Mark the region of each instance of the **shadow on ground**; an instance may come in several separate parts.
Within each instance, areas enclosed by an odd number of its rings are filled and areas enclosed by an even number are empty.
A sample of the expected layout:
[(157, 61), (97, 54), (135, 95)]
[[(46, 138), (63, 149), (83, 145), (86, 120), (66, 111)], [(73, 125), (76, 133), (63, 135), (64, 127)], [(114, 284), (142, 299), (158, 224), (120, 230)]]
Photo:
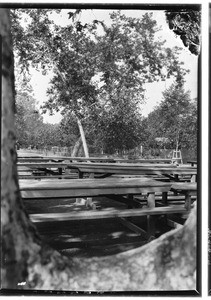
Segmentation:
[[(114, 218), (109, 219), (105, 219), (55, 222), (35, 223), (39, 234), (44, 241), (52, 247), (67, 256), (88, 257), (113, 255), (119, 253), (142, 246), (148, 242), (141, 234), (135, 232), (128, 228), (120, 222), (120, 219)], [(85, 205), (77, 204), (75, 199), (44, 199), (42, 200), (28, 200), (24, 202), (28, 213), (45, 213), (64, 212), (83, 211), (88, 209)], [(127, 205), (106, 198), (106, 197), (94, 198), (95, 203), (99, 209), (107, 209), (112, 208), (125, 209)], [(165, 225), (161, 217), (156, 217), (156, 238), (158, 236), (171, 229)], [(147, 217), (139, 217), (131, 218), (130, 216), (129, 220), (146, 231)]]

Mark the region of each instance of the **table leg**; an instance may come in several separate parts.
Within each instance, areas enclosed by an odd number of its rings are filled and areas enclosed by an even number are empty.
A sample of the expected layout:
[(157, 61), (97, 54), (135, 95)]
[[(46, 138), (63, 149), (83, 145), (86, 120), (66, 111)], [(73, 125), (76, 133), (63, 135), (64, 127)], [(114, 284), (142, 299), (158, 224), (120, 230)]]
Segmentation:
[(175, 181), (179, 181), (179, 176), (180, 175), (176, 174), (173, 176), (175, 177)]
[(191, 208), (191, 196), (189, 192), (186, 192), (185, 197), (185, 207), (189, 212)]
[(167, 197), (168, 193), (167, 192), (163, 192), (162, 195), (162, 204), (165, 206), (167, 206)]
[(128, 207), (126, 208), (131, 209), (133, 208), (133, 206), (131, 202), (133, 201), (133, 195), (132, 194), (128, 194), (127, 196), (128, 202)]
[[(148, 236), (149, 238), (154, 237), (155, 233), (155, 216), (152, 216), (148, 215), (147, 218), (147, 230)], [(148, 193), (147, 198), (147, 203), (148, 207), (153, 209), (155, 206), (155, 193)]]
[(152, 193), (148, 193), (147, 196), (147, 204), (149, 208), (154, 208), (155, 206), (155, 193), (154, 192)]
[(192, 175), (191, 178), (191, 182), (196, 182), (197, 180), (196, 179), (196, 175)]

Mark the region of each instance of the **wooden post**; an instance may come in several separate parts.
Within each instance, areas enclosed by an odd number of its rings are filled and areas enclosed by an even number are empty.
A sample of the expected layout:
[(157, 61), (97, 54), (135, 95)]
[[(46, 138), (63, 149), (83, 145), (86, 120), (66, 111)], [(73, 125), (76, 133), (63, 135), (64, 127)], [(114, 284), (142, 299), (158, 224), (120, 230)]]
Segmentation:
[(162, 203), (165, 207), (167, 205), (167, 201), (168, 197), (167, 198), (168, 194), (167, 192), (163, 192), (162, 195)]
[(187, 191), (185, 195), (185, 207), (189, 212), (191, 208), (191, 196), (189, 191)]
[[(153, 216), (148, 215), (147, 218), (147, 230), (149, 240), (150, 238), (154, 238), (155, 232), (155, 217)], [(148, 207), (153, 209), (155, 206), (155, 193), (148, 193), (147, 198), (147, 203)]]
[(85, 135), (83, 128), (83, 127), (79, 118), (77, 116), (76, 119), (77, 117), (77, 122), (80, 132), (81, 137), (84, 150), (85, 156), (86, 157), (88, 158), (89, 156), (88, 148), (87, 145)]

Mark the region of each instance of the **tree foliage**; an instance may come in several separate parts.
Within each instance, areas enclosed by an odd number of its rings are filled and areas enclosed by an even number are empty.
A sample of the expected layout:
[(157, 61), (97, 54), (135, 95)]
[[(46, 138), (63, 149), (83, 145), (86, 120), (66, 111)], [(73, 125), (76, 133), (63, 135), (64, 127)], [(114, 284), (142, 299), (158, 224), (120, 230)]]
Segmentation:
[(178, 146), (183, 148), (196, 150), (197, 146), (197, 105), (196, 100), (191, 100), (189, 91), (185, 91), (183, 86), (174, 83), (173, 85), (163, 92), (163, 101), (157, 107), (154, 111), (150, 113), (145, 121), (145, 124), (149, 141), (152, 146), (157, 144), (156, 138), (167, 138), (166, 146), (174, 149)]
[(179, 11), (167, 11), (166, 14), (166, 18), (170, 29), (177, 35), (179, 35), (185, 47), (187, 47), (190, 51), (192, 53), (196, 55), (200, 54), (200, 44), (201, 26), (200, 28), (201, 22), (201, 14), (200, 10), (187, 9), (183, 9)]
[[(76, 11), (69, 14), (70, 24), (66, 26), (55, 24), (50, 17), (54, 10), (31, 9), (12, 12), (14, 45), (16, 51), (26, 66), (30, 65), (42, 70), (43, 74), (52, 69), (54, 73), (48, 92), (49, 99), (42, 108), (51, 112), (61, 110), (64, 115), (71, 113), (80, 119), (88, 135), (93, 133), (93, 124), (96, 126), (94, 143), (99, 143), (99, 138), (106, 149), (121, 149), (136, 146), (140, 139), (140, 128), (141, 114), (138, 106), (144, 101), (144, 83), (163, 80), (172, 76), (181, 83), (187, 71), (179, 60), (180, 48), (176, 47), (171, 49), (164, 46), (165, 42), (157, 39), (156, 34), (158, 30), (156, 23), (149, 12), (138, 18), (127, 17), (120, 11), (114, 11), (110, 16), (111, 24), (107, 25), (97, 20), (89, 24), (76, 21), (75, 17), (80, 11)], [(21, 27), (22, 18), (24, 13), (28, 21)], [(16, 39), (21, 36), (23, 40), (22, 46)], [(67, 125), (70, 129), (71, 124)], [(59, 9), (56, 13), (60, 13)]]

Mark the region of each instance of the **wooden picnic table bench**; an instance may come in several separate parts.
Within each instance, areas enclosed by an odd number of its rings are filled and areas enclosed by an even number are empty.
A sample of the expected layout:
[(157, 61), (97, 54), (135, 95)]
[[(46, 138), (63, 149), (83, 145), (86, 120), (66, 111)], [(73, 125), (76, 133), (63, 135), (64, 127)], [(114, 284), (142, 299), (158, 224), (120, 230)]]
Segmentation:
[[(30, 175), (36, 175), (36, 179), (40, 175), (44, 175), (39, 177), (40, 179), (44, 176), (50, 175), (54, 175), (60, 178), (68, 178), (68, 173), (67, 169), (71, 170), (69, 169), (75, 170), (79, 173), (79, 177), (81, 176), (82, 178), (80, 171), (77, 167), (73, 167), (79, 162), (69, 162), (68, 160), (60, 161), (50, 161), (45, 159), (44, 161), (42, 160), (34, 159), (30, 162), (27, 160), (23, 162), (22, 161), (17, 163), (19, 178), (27, 178), (27, 174), (21, 175), (20, 172), (30, 172), (30, 170), (33, 170), (33, 174)], [(139, 166), (142, 167), (152, 167), (152, 165), (148, 163), (149, 164), (127, 164), (129, 163), (123, 164), (121, 162), (121, 167), (119, 163), (117, 166), (117, 169), (122, 169), (126, 164), (127, 170), (129, 166), (133, 169)], [(171, 168), (171, 167), (175, 168), (177, 166), (171, 165), (167, 165), (167, 166), (160, 164), (153, 164), (153, 168), (159, 168), (163, 166), (164, 167)], [(105, 164), (109, 166), (110, 166), (110, 163), (103, 163)], [(137, 174), (134, 171), (129, 174)], [(63, 173), (64, 169), (66, 171), (64, 176)], [(106, 176), (110, 176), (109, 172)], [(47, 174), (40, 174), (44, 172)], [(91, 164), (95, 164), (97, 163), (93, 163)], [(29, 178), (32, 176), (28, 177)]]
[(32, 157), (29, 157), (25, 158), (18, 158), (18, 163), (38, 163), (53, 162), (60, 162), (64, 161), (64, 159), (52, 158), (45, 157), (37, 158), (39, 157), (30, 158)]
[[(36, 162), (32, 163), (26, 162), (18, 162), (17, 165), (18, 174), (22, 169), (22, 171), (27, 169), (29, 171), (29, 170), (36, 171), (34, 170), (43, 171), (47, 174), (56, 175), (58, 175), (58, 176), (62, 175), (62, 170), (67, 168), (68, 164), (67, 163), (57, 162)], [(24, 169), (25, 167), (26, 169)]]
[(125, 159), (117, 158), (113, 160), (117, 161), (115, 162), (124, 163), (128, 162), (131, 163), (141, 163), (158, 164), (171, 164), (172, 162), (172, 160), (170, 159)]
[[(126, 162), (133, 163), (145, 163), (156, 164), (163, 163), (167, 164), (172, 163), (172, 160), (170, 159), (127, 159), (123, 158), (107, 157), (109, 158), (103, 157), (88, 157), (90, 158), (82, 157), (64, 157), (62, 158), (67, 159), (71, 161), (79, 161), (84, 162), (88, 161), (95, 162), (111, 162), (128, 163)], [(61, 158), (62, 157), (57, 157), (57, 158)]]
[(178, 181), (178, 175), (186, 175), (190, 176), (192, 181), (196, 181), (197, 169), (196, 167), (179, 167), (172, 165), (161, 166), (158, 164), (151, 165), (134, 163), (136, 164), (128, 163), (124, 163), (119, 164), (115, 163), (99, 163), (77, 162), (62, 162), (54, 162), (32, 163), (17, 163), (18, 170), (24, 167), (33, 170), (37, 170), (44, 171), (48, 174), (60, 176), (64, 175), (62, 174), (63, 170), (65, 170), (67, 176), (68, 174), (68, 170), (75, 170), (78, 172), (79, 178), (84, 178), (84, 173), (88, 173), (94, 176), (97, 174), (102, 177), (108, 177), (115, 174), (130, 175), (158, 175), (165, 176), (173, 180)]
[(114, 174), (139, 175), (163, 175), (175, 180), (178, 180), (178, 175), (191, 175), (189, 176), (197, 175), (197, 169), (194, 167), (186, 167), (169, 166), (161, 167), (158, 165), (156, 166), (136, 164), (127, 163), (123, 164), (123, 163), (119, 164), (113, 163), (89, 163), (83, 162), (85, 163), (73, 163), (68, 165), (68, 168), (73, 169), (78, 169), (79, 174), (79, 178), (83, 178), (84, 173), (91, 173), (95, 174), (98, 173), (105, 174), (102, 176), (110, 176)]
[(20, 159), (30, 159), (31, 158), (32, 159), (37, 158), (41, 159), (39, 158), (45, 158), (41, 155), (32, 155), (28, 154), (30, 155), (18, 155), (17, 158)]
[(68, 160), (70, 162), (75, 161), (82, 162), (86, 161), (97, 162), (115, 162), (115, 159), (114, 158), (98, 157), (76, 157), (70, 156), (72, 157), (68, 156), (49, 156), (48, 158), (52, 160)]
[[(105, 179), (77, 179), (61, 181), (61, 180), (54, 181), (46, 180), (41, 181), (29, 180), (19, 180), (20, 188), (21, 193), (23, 198), (47, 198), (69, 197), (73, 198), (82, 197), (92, 197), (102, 195), (126, 195), (130, 194), (134, 195), (144, 193), (153, 194), (156, 192), (168, 192), (170, 189), (172, 184), (167, 182), (159, 182), (151, 179), (139, 178), (107, 178)], [(153, 202), (152, 207), (156, 206)], [(152, 196), (150, 200), (153, 200)]]
[(169, 159), (127, 159), (123, 158), (107, 157), (81, 157), (63, 156), (50, 156), (46, 157), (18, 157), (18, 160), (24, 162), (37, 162), (43, 158), (43, 161), (57, 161), (55, 160), (62, 161), (67, 160), (71, 162), (73, 161), (84, 162), (108, 162), (131, 163), (140, 163), (159, 164), (171, 164), (173, 160)]
[[(62, 198), (68, 198), (91, 197), (104, 196), (114, 200), (128, 204), (130, 208), (119, 211), (118, 209), (89, 211), (78, 213), (71, 213), (63, 214), (59, 213), (54, 215), (48, 214), (35, 214), (31, 216), (32, 220), (36, 222), (41, 221), (48, 221), (55, 220), (55, 218), (60, 221), (65, 220), (74, 220), (104, 218), (142, 216), (147, 216), (148, 231), (147, 236), (153, 236), (155, 229), (153, 216), (156, 215), (178, 213), (184, 213), (187, 211), (184, 205), (175, 207), (168, 206), (166, 207), (156, 207), (155, 200), (155, 193), (162, 193), (164, 198), (173, 184), (164, 182), (159, 182), (151, 179), (129, 178), (107, 178), (105, 179), (79, 179), (53, 182), (49, 180), (40, 181), (38, 182), (34, 180), (19, 180), (20, 189), (23, 200), (40, 199), (40, 200)], [(147, 207), (143, 208), (141, 204), (133, 197), (146, 192), (147, 198)], [(127, 224), (129, 222), (124, 220)]]

